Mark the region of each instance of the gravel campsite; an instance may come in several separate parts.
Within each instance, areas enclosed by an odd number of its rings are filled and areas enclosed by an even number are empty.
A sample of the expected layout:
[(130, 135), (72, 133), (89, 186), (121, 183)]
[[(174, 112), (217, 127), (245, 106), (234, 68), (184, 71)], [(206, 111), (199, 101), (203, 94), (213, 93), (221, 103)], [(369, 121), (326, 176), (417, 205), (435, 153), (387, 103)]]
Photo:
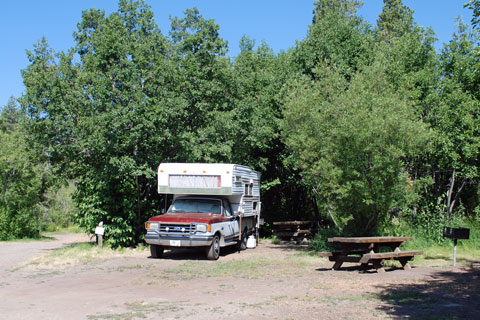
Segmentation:
[(274, 244), (267, 240), (261, 241), (257, 248), (238, 252), (232, 247), (224, 249), (218, 261), (207, 261), (203, 251), (182, 249), (174, 252), (166, 251), (162, 259), (151, 259), (148, 247), (115, 251), (107, 248), (97, 249), (86, 235), (74, 234), (54, 236), (44, 241), (14, 242), (0, 242), (2, 258), (0, 265), (0, 308), (4, 319), (244, 319), (248, 318), (265, 319), (475, 319), (480, 311), (479, 261), (462, 261), (460, 266), (450, 267), (433, 259), (412, 263), (412, 269), (404, 270), (394, 263), (386, 266), (386, 272), (361, 271), (353, 264), (334, 272), (331, 262), (308, 251), (306, 246), (291, 244)]

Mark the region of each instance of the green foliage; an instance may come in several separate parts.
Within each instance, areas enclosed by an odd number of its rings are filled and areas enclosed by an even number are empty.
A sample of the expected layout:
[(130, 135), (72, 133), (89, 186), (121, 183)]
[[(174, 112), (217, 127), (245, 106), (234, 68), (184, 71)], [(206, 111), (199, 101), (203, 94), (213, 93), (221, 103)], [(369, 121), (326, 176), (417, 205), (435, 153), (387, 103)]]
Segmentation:
[(408, 236), (413, 238), (413, 241), (405, 243), (406, 249), (425, 250), (438, 247), (443, 248), (449, 248), (453, 247), (453, 240), (443, 237), (443, 229), (445, 226), (470, 229), (470, 240), (460, 240), (458, 245), (469, 250), (477, 250), (480, 244), (480, 224), (477, 218), (473, 218), (460, 214), (454, 215), (451, 219), (443, 218), (441, 212), (441, 208), (437, 206), (437, 214), (433, 214), (434, 210), (423, 211), (413, 216), (409, 214), (402, 214), (391, 219), (389, 225), (384, 225), (379, 235), (396, 236)]
[(372, 49), (371, 47), (373, 38), (369, 36), (371, 33), (367, 24), (355, 14), (357, 9), (360, 5), (359, 1), (345, 0), (340, 1), (332, 0), (320, 0), (315, 3), (313, 22), (310, 26), (308, 32), (306, 39), (298, 43), (297, 47), (294, 52), (294, 60), (297, 65), (298, 71), (313, 77), (319, 76), (315, 72), (316, 66), (320, 63), (329, 63), (334, 64), (340, 74), (348, 80), (356, 72), (358, 68), (364, 61), (369, 59)]
[(76, 209), (72, 198), (75, 191), (75, 187), (73, 182), (66, 185), (54, 186), (50, 187), (43, 196), (43, 201), (38, 205), (38, 209), (41, 215), (42, 229), (52, 232), (56, 230), (57, 227), (62, 228), (68, 228), (72, 223), (74, 214)]
[(478, 41), (478, 32), (470, 30), (460, 22), (458, 29), (451, 42), (445, 45), (439, 58), (439, 70), (441, 77), (437, 83), (437, 89), (426, 97), (429, 106), (425, 110), (425, 120), (436, 132), (433, 144), (433, 149), (424, 161), (427, 165), (420, 169), (423, 173), (431, 176), (433, 182), (423, 195), (424, 204), (442, 202), (441, 212), (447, 212), (450, 219), (460, 202), (464, 203), (468, 212), (473, 213), (474, 208), (479, 204), (477, 195), (478, 185), (478, 159), (480, 144), (480, 134), (478, 122), (480, 104), (479, 103), (478, 87), (480, 79), (474, 70), (479, 67), (475, 52), (475, 46)]
[(317, 252), (325, 252), (329, 251), (331, 252), (336, 250), (337, 249), (333, 244), (328, 242), (328, 238), (339, 236), (341, 235), (341, 231), (336, 228), (321, 228), (312, 240), (309, 245), (309, 248)]
[(477, 28), (480, 22), (480, 1), (478, 0), (469, 0), (469, 2), (465, 3), (464, 6), (465, 7), (470, 9), (473, 10), (473, 13), (471, 21), (473, 27)]
[(39, 217), (39, 212), (36, 205), (41, 201), (41, 196), (43, 188), (44, 167), (31, 161), (31, 154), (25, 141), (25, 134), (22, 128), (21, 123), (23, 116), (16, 105), (16, 102), (12, 97), (8, 104), (3, 110), (0, 116), (0, 203), (0, 240), (4, 240), (27, 237), (38, 237)]
[(45, 40), (40, 41), (29, 55), (30, 65), (22, 72), (27, 90), (21, 101), (30, 119), (28, 128), (33, 142), (41, 150), (46, 150), (50, 162), (68, 178), (78, 180), (75, 198), (78, 207), (77, 222), (90, 233), (101, 220), (106, 224), (106, 238), (115, 246), (137, 243), (143, 231), (141, 226), (148, 217), (154, 214), (158, 198), (155, 194), (155, 169), (161, 159), (167, 158), (174, 148), (171, 140), (174, 136), (165, 124), (176, 110), (170, 107), (176, 105), (165, 88), (171, 77), (168, 59), (169, 45), (154, 23), (151, 11), (141, 2), (120, 1), (118, 11), (107, 17), (103, 12), (96, 10), (85, 11), (74, 35), (76, 46), (65, 53), (55, 54), (48, 46)]
[(404, 35), (413, 31), (413, 10), (404, 5), (401, 0), (384, 0), (384, 4), (383, 9), (378, 18), (377, 22), (377, 26), (380, 33), (382, 37), (386, 39), (397, 38), (401, 37)]
[(323, 81), (315, 83), (300, 79), (292, 87), (283, 112), (284, 120), (282, 127), (286, 143), (292, 152), (291, 161), (302, 170), (302, 178), (316, 193), (319, 200), (329, 206), (338, 218), (337, 223), (349, 234), (363, 235), (375, 233), (379, 222), (390, 208), (405, 201), (406, 194), (409, 190), (408, 177), (403, 159), (415, 156), (428, 139), (428, 132), (421, 122), (415, 120), (413, 109), (406, 99), (393, 90), (386, 80), (383, 56), (379, 56), (374, 64), (366, 67), (351, 80), (348, 90), (341, 74), (326, 68), (322, 70)]
[(78, 208), (75, 221), (88, 232), (92, 233), (99, 222), (104, 221), (106, 241), (115, 246), (126, 246), (137, 243), (143, 238), (145, 220), (159, 212), (161, 199), (156, 192), (156, 168), (161, 161), (229, 161), (231, 157), (231, 140), (226, 140), (223, 113), (229, 110), (228, 93), (232, 84), (230, 62), (225, 58), (226, 44), (218, 35), (218, 25), (201, 17), (196, 9), (187, 10), (185, 18), (172, 20), (171, 38), (164, 37), (154, 22), (150, 8), (142, 2), (119, 1), (119, 10), (107, 16), (100, 10), (85, 11), (74, 35), (76, 47), (56, 55), (43, 38), (28, 55), (31, 64), (22, 72), (27, 90), (21, 100), (30, 120), (28, 126), (31, 140), (38, 150), (45, 150), (48, 158), (58, 171), (77, 182), (74, 198)]

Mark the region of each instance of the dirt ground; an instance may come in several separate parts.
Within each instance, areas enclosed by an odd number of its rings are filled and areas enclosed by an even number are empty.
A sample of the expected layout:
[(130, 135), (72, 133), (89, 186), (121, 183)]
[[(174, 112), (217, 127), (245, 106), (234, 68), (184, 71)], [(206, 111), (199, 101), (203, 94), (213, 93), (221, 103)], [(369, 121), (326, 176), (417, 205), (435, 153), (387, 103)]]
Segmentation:
[(444, 268), (415, 266), (410, 270), (401, 270), (393, 264), (385, 273), (363, 272), (351, 265), (339, 271), (332, 271), (329, 259), (313, 256), (305, 252), (305, 247), (293, 245), (279, 245), (263, 242), (255, 249), (249, 249), (240, 253), (231, 248), (226, 248), (218, 261), (205, 261), (204, 251), (184, 250), (174, 252), (166, 251), (163, 259), (152, 259), (148, 250), (130, 250), (117, 254), (69, 261), (69, 257), (61, 257), (58, 263), (50, 264), (39, 261), (38, 257), (68, 245), (89, 239), (81, 235), (58, 236), (57, 241), (0, 243), (0, 319), (249, 319), (465, 319), (480, 319), (480, 270), (474, 262), (471, 268)]

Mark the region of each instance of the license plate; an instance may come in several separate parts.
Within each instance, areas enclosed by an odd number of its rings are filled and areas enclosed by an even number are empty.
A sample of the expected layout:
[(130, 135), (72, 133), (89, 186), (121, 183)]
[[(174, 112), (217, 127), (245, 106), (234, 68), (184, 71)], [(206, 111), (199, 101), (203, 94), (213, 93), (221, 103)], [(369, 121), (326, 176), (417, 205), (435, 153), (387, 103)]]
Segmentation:
[(174, 246), (179, 247), (181, 246), (181, 240), (170, 240), (170, 246)]

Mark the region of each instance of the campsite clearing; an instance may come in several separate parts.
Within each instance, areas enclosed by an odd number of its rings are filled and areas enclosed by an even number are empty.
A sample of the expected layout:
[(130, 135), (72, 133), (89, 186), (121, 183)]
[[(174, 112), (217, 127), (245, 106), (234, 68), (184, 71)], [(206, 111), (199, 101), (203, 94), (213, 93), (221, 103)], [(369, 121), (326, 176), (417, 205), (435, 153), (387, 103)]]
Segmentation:
[[(377, 273), (373, 270), (362, 271), (353, 264), (345, 263), (339, 271), (332, 271), (330, 261), (307, 252), (305, 247), (291, 244), (276, 245), (262, 240), (256, 249), (248, 249), (240, 254), (233, 248), (224, 251), (220, 260), (211, 262), (205, 259), (203, 250), (182, 249), (174, 254), (166, 250), (163, 259), (151, 259), (149, 250), (128, 250), (117, 252), (83, 244), (80, 251), (74, 247), (57, 250), (63, 240), (39, 242), (43, 249), (21, 261), (13, 260), (9, 263), (0, 262), (0, 307), (3, 316), (9, 319), (154, 319), (161, 317), (165, 319), (243, 319), (250, 316), (259, 319), (383, 319), (409, 317), (422, 319), (473, 318), (480, 312), (480, 297), (478, 261), (464, 262), (462, 267), (444, 267), (430, 259), (427, 266), (412, 264), (412, 269), (405, 273), (394, 264), (383, 273)], [(32, 242), (16, 243), (0, 243), (0, 254), (14, 247), (21, 255), (23, 244), (32, 250)]]

